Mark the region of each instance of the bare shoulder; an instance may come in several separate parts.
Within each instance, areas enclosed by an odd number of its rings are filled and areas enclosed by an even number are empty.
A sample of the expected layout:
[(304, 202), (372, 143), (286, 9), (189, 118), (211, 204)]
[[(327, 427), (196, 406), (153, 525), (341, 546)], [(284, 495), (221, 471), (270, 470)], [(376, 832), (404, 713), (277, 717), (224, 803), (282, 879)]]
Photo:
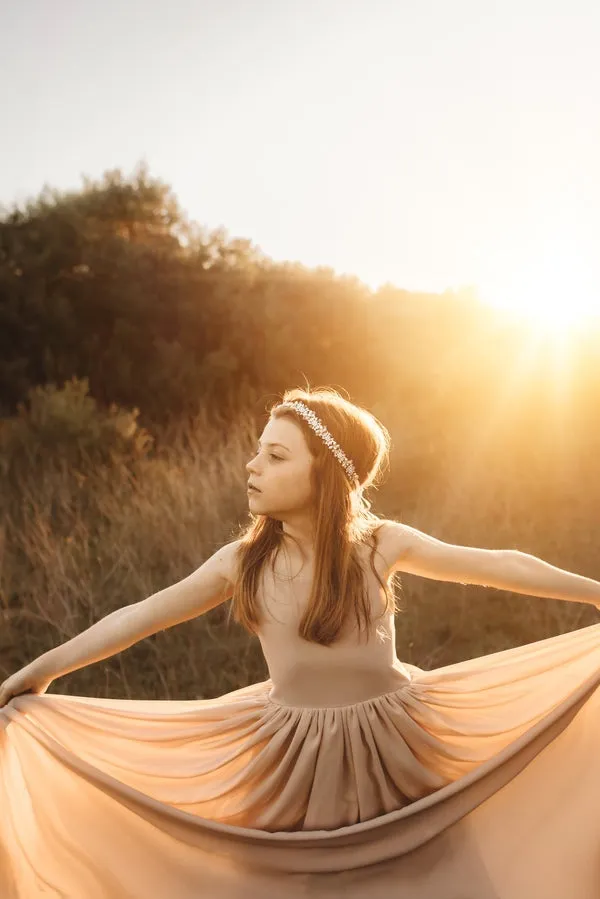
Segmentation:
[(381, 519), (381, 522), (375, 530), (377, 550), (384, 560), (388, 570), (392, 572), (397, 562), (408, 551), (410, 544), (410, 528), (392, 519)]
[(504, 551), (448, 543), (416, 528), (393, 520), (386, 520), (382, 540), (382, 552), (386, 557), (390, 573), (401, 571), (438, 580), (469, 584), (492, 585), (498, 581), (498, 570), (506, 563)]
[(420, 541), (431, 539), (428, 535), (410, 526), (393, 519), (382, 519), (381, 525), (377, 529), (378, 550), (384, 558), (390, 572), (396, 570), (400, 567), (402, 560), (407, 559), (419, 544)]
[(222, 576), (228, 584), (234, 585), (238, 579), (239, 575), (239, 550), (242, 544), (242, 539), (236, 539), (223, 545), (215, 554), (215, 559), (219, 565)]

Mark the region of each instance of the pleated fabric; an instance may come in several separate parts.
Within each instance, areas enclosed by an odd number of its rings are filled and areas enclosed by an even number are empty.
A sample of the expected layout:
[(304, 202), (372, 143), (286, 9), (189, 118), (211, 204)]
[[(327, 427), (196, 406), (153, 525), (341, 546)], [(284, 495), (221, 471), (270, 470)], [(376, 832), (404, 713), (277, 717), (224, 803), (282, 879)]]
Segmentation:
[(600, 889), (600, 623), (570, 633), (429, 671), (404, 663), (412, 679), (398, 690), (355, 704), (330, 708), (288, 707), (272, 700), (270, 679), (210, 700), (122, 700), (53, 694), (17, 696), (0, 710), (0, 899), (155, 899), (252, 899), (296, 899), (303, 896), (396, 899), (599, 899)]

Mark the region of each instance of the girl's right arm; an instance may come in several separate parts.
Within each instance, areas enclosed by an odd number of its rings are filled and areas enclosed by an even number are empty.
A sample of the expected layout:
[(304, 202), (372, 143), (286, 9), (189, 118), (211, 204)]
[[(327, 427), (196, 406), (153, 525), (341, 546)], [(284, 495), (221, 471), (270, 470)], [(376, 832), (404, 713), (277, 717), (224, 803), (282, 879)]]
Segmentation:
[(240, 541), (234, 541), (222, 547), (187, 577), (143, 600), (112, 612), (73, 638), (41, 655), (28, 666), (37, 677), (53, 679), (114, 655), (153, 634), (200, 615), (227, 600), (231, 595), (233, 588), (236, 551)]

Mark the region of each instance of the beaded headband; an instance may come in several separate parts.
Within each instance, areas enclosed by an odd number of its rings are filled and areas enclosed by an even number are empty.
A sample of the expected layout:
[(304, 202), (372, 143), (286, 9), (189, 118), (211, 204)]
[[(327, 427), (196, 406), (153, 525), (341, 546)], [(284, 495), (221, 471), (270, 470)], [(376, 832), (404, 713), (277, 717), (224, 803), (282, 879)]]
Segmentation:
[(356, 482), (357, 487), (360, 483), (353, 464), (340, 447), (324, 424), (316, 415), (313, 411), (300, 401), (293, 401), (280, 404), (279, 408), (292, 408), (302, 416), (307, 422), (313, 431), (321, 438), (341, 464), (350, 479)]

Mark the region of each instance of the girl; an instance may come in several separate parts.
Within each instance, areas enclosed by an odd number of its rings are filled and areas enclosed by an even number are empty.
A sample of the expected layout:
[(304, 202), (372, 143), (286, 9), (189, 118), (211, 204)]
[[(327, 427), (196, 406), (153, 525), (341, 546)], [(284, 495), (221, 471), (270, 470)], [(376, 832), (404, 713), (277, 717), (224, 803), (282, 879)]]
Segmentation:
[[(600, 788), (599, 625), (430, 671), (400, 661), (395, 650), (393, 578), (397, 572), (599, 605), (600, 584), (514, 550), (489, 550), (446, 544), (402, 523), (374, 516), (363, 492), (378, 479), (389, 453), (389, 433), (374, 416), (329, 389), (310, 391), (295, 389), (273, 407), (247, 471), (251, 525), (181, 581), (108, 616), (7, 679), (0, 690), (0, 895), (23, 899), (38, 896), (98, 897), (299, 896), (374, 896), (419, 899), (525, 897), (588, 899), (600, 895), (600, 813), (589, 799)], [(260, 639), (270, 678), (215, 699), (186, 701), (122, 700), (46, 694), (54, 678), (113, 655), (154, 633), (194, 617), (230, 599), (230, 614)], [(584, 788), (573, 791), (573, 765)]]

